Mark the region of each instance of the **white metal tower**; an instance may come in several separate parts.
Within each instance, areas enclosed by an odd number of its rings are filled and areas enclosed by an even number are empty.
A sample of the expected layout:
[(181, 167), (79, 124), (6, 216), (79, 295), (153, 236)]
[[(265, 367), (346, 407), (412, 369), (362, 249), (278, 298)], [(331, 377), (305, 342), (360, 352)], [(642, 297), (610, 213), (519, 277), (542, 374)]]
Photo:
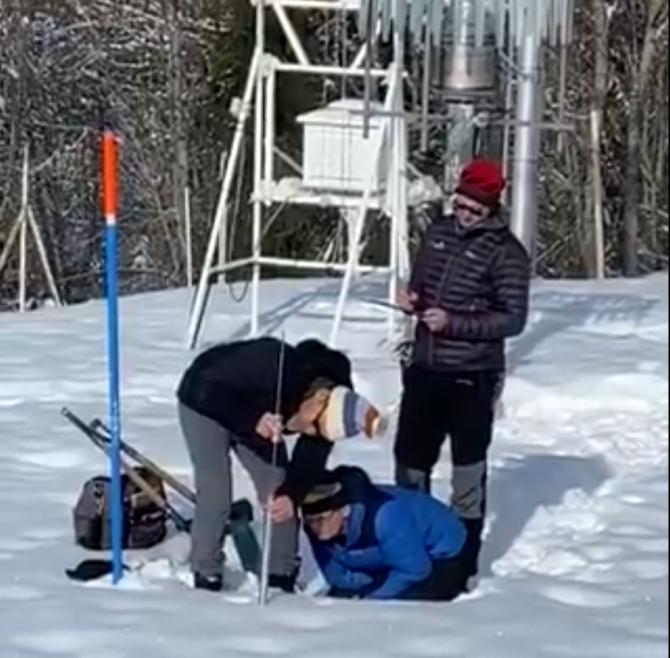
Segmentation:
[[(448, 92), (446, 102), (473, 108), (481, 97), (500, 95), (499, 75), (504, 58), (507, 90), (515, 82), (516, 113), (514, 154), (509, 163), (513, 173), (512, 228), (531, 249), (535, 230), (535, 169), (539, 144), (538, 64), (541, 44), (547, 40), (564, 43), (569, 40), (573, 0), (250, 0), (256, 8), (255, 46), (240, 106), (213, 224), (191, 312), (188, 330), (188, 346), (195, 347), (201, 330), (211, 284), (214, 276), (243, 267), (251, 267), (251, 334), (259, 331), (259, 286), (262, 267), (287, 267), (314, 270), (333, 270), (344, 273), (329, 341), (336, 342), (352, 280), (358, 272), (379, 271), (388, 274), (388, 300), (394, 303), (398, 282), (406, 277), (409, 266), (407, 213), (408, 131), (404, 81), (412, 75), (405, 68), (405, 43), (423, 53), (422, 79), (414, 82), (421, 91), (422, 148), (427, 141), (430, 94), (436, 83)], [(275, 113), (278, 75), (344, 76), (361, 78), (366, 84), (363, 97), (342, 99), (301, 117), (304, 143), (301, 180), (275, 178)], [(263, 214), (277, 204), (338, 208), (347, 222), (348, 262), (328, 263), (283, 258), (262, 252)], [(362, 46), (351, 62), (338, 66), (311, 63), (288, 13), (313, 10), (357, 16)], [(252, 254), (244, 258), (225, 262), (231, 192), (247, 123), (253, 110)], [(359, 266), (361, 239), (370, 210), (383, 212), (389, 219), (389, 249), (387, 263), (381, 267)], [(272, 10), (293, 53), (291, 61), (283, 61), (266, 51), (266, 15)], [(392, 42), (393, 58), (386, 70), (371, 67), (372, 46), (379, 41)], [(387, 86), (383, 107), (371, 100), (371, 79), (383, 80)], [(394, 314), (389, 311), (389, 333), (393, 332)], [(436, 120), (449, 121), (446, 114)]]
[[(402, 43), (397, 39), (393, 63), (386, 69), (365, 69), (367, 43), (363, 46), (350, 64), (343, 66), (316, 65), (310, 62), (286, 10), (304, 11), (316, 9), (350, 14), (359, 10), (357, 2), (325, 0), (256, 0), (256, 43), (243, 95), (208, 246), (192, 309), (188, 331), (189, 347), (196, 344), (203, 319), (212, 276), (242, 267), (252, 267), (251, 294), (251, 333), (257, 334), (259, 317), (259, 286), (261, 267), (288, 267), (312, 270), (334, 270), (344, 273), (331, 339), (335, 339), (342, 317), (348, 289), (356, 271), (380, 271), (389, 275), (389, 299), (394, 300), (398, 278), (405, 276), (408, 269), (406, 191), (406, 132), (402, 100)], [(381, 115), (364, 126), (366, 107), (359, 99), (343, 99), (302, 118), (305, 138), (302, 180), (277, 180), (274, 173), (276, 84), (278, 74), (359, 77), (369, 76), (386, 81), (387, 91)], [(348, 260), (342, 264), (289, 259), (263, 253), (261, 242), (263, 213), (276, 204), (297, 204), (340, 209), (346, 219), (348, 238)], [(252, 252), (249, 257), (222, 263), (221, 252), (215, 264), (217, 248), (225, 254), (229, 204), (233, 179), (238, 162), (246, 123), (253, 107), (253, 135)], [(369, 210), (384, 211), (390, 218), (388, 263), (382, 267), (358, 267), (360, 241)], [(282, 61), (265, 50), (265, 9), (274, 11), (294, 56), (294, 61)]]

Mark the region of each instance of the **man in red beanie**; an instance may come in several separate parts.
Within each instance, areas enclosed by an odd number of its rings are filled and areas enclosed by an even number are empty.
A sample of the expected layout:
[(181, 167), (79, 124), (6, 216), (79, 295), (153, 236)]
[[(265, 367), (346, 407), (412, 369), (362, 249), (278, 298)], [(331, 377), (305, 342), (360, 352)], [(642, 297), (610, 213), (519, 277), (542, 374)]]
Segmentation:
[(403, 370), (403, 393), (395, 445), (396, 481), (402, 486), (430, 491), (431, 472), (437, 462), (446, 436), (450, 436), (452, 467), (452, 505), (467, 527), (466, 551), (469, 576), (477, 573), (486, 501), (487, 451), (491, 440), (495, 403), (501, 388), (505, 369), (504, 342), (506, 338), (520, 334), (526, 324), (530, 273), (528, 254), (509, 229), (499, 202), (505, 183), (500, 167), (492, 161), (474, 160), (463, 169), (453, 200), (453, 214), (436, 217), (427, 231), (414, 265), (408, 289), (402, 292), (399, 301), (406, 313), (415, 315), (417, 321), (414, 345)]

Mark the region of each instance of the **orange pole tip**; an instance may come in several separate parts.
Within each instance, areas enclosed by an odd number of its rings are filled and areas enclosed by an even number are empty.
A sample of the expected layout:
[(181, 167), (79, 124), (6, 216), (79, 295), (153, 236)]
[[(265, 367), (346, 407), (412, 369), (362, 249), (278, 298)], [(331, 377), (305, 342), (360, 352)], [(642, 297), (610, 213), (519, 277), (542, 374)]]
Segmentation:
[(118, 208), (118, 175), (117, 138), (111, 130), (105, 130), (103, 134), (102, 143), (102, 200), (103, 214), (107, 217), (112, 217), (116, 216)]

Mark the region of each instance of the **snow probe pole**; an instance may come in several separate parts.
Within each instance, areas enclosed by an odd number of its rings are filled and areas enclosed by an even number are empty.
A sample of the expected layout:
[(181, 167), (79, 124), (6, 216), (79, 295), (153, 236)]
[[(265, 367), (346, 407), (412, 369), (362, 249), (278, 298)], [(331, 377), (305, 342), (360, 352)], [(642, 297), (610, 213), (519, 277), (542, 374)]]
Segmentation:
[[(262, 545), (259, 591), (258, 604), (263, 607), (267, 602), (267, 595), (269, 575), (269, 567), (272, 533), (272, 524), (269, 506), (272, 501), (273, 494), (270, 494), (267, 501), (267, 506), (264, 513), (263, 522)], [(285, 351), (285, 342), (283, 332), (279, 352), (277, 380), (276, 385), (275, 416), (279, 416), (281, 409), (282, 387)], [(281, 433), (273, 437), (272, 456), (272, 465), (276, 466), (277, 462), (279, 441), (281, 441)]]
[(117, 210), (118, 206), (117, 189), (117, 138), (110, 129), (103, 129), (102, 140), (102, 206), (106, 228), (106, 286), (107, 320), (108, 392), (110, 426), (111, 430), (109, 454), (111, 485), (111, 533), (112, 555), (112, 583), (117, 584), (123, 576), (123, 548), (122, 543), (123, 515), (121, 481), (120, 435), (119, 370), (118, 301), (117, 268)]

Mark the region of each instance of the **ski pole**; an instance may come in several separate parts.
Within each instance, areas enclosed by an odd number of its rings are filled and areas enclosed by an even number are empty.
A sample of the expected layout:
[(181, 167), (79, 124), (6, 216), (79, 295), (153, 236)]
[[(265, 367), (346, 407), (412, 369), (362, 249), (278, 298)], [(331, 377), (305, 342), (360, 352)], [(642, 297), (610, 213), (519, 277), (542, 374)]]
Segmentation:
[(372, 305), (396, 311), (400, 313), (406, 313), (399, 305), (383, 300), (370, 298), (360, 300), (366, 303)]
[(360, 300), (368, 304), (392, 310), (405, 315), (412, 315), (421, 314), (425, 307), (415, 304), (414, 311), (410, 314), (398, 304), (395, 304), (384, 300), (372, 298), (365, 298)]
[[(153, 471), (169, 486), (176, 492), (189, 502), (195, 505), (196, 499), (195, 493), (187, 486), (178, 480), (168, 472), (135, 448), (126, 442), (121, 441), (121, 450), (142, 465)], [(93, 428), (100, 429), (110, 436), (109, 428), (100, 419), (94, 418), (91, 424)]]
[[(156, 505), (165, 512), (172, 521), (178, 530), (190, 532), (190, 523), (174, 508), (155, 491), (146, 481), (142, 476), (138, 474), (130, 464), (120, 456), (120, 467), (130, 480), (134, 484)], [(79, 418), (67, 408), (63, 408), (60, 413), (90, 439), (93, 444), (106, 454), (109, 455), (111, 448), (111, 444), (107, 438), (102, 436), (96, 431)]]
[[(272, 532), (272, 522), (269, 507), (272, 500), (273, 494), (269, 494), (267, 504), (264, 512), (263, 523), (263, 530), (262, 555), (258, 601), (260, 606), (264, 606), (267, 602), (267, 594), (269, 575), (269, 567)], [(280, 416), (281, 408), (282, 384), (284, 367), (285, 345), (283, 333), (279, 352), (278, 373), (276, 387), (275, 412), (276, 417)], [(272, 456), (272, 466), (276, 468), (278, 453), (278, 448), (281, 438), (280, 431), (273, 437)]]

